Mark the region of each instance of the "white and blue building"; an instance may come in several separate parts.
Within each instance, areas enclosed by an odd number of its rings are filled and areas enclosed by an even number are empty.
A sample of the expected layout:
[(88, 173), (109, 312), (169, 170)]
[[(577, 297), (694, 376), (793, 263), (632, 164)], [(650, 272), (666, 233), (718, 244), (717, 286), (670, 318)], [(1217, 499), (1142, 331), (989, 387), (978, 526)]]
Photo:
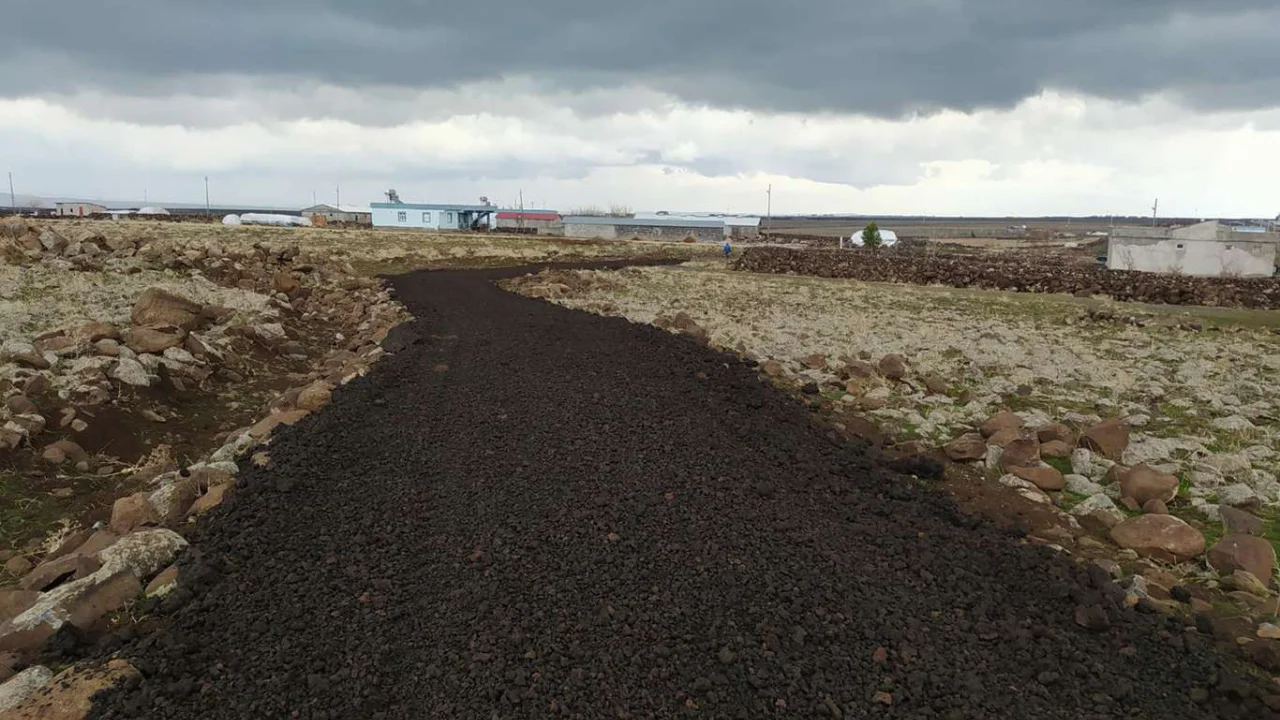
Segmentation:
[(372, 223), (374, 227), (439, 230), (466, 230), (495, 227), (497, 206), (486, 205), (400, 203), (371, 203)]

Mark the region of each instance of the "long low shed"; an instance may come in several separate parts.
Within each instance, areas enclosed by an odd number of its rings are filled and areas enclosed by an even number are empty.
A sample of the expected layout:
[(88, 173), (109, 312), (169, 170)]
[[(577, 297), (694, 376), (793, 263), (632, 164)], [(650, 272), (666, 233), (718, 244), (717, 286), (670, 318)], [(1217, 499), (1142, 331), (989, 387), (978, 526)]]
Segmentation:
[(580, 238), (623, 239), (642, 239), (683, 241), (691, 237), (700, 242), (717, 243), (724, 239), (724, 222), (719, 220), (650, 219), (627, 217), (609, 217), (565, 216), (563, 220), (565, 237)]

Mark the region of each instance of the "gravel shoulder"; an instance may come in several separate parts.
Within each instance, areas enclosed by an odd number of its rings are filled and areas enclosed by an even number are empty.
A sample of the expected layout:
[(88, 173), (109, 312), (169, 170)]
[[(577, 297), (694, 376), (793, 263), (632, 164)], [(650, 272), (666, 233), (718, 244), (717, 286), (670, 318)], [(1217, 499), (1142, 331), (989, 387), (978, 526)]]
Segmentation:
[(200, 524), (176, 591), (148, 623), (101, 646), (133, 663), (142, 679), (98, 697), (95, 717), (204, 718), (283, 717), (319, 718), (736, 717), (1269, 717), (1258, 686), (1222, 662), (1204, 631), (1126, 604), (1109, 579), (962, 514), (947, 497), (889, 469), (868, 447), (819, 430), (805, 407), (761, 380), (750, 364), (653, 327), (580, 313), (503, 292), (490, 283), (499, 273), (417, 273), (394, 280), (398, 297), (416, 318), (387, 337), (388, 355), (366, 375), (336, 390), (329, 406), (275, 436), (269, 464), (243, 470), (235, 493)]

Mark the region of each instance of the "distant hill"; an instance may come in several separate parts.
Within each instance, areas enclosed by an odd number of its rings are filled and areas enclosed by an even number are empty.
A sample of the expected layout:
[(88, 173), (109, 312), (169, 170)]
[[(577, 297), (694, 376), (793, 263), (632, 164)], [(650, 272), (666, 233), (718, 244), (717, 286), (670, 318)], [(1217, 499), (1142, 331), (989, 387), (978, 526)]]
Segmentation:
[[(154, 200), (108, 200), (68, 196), (43, 196), (16, 194), (11, 207), (19, 209), (37, 208), (52, 209), (60, 202), (81, 202), (98, 204), (110, 209), (136, 209), (144, 206), (160, 207), (172, 210), (201, 210), (205, 208), (204, 203), (188, 203), (166, 202)], [(241, 205), (231, 205), (237, 209), (244, 211), (285, 212), (297, 213), (300, 207)], [(7, 192), (0, 192), (0, 208), (11, 209), (10, 197)], [(229, 207), (225, 204), (214, 204), (214, 209)]]

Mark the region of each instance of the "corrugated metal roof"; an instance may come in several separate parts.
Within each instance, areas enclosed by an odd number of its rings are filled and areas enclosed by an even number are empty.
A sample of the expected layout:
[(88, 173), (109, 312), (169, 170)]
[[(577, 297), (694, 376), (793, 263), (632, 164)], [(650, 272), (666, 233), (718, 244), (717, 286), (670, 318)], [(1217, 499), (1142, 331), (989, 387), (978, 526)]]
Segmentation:
[(725, 226), (736, 227), (759, 227), (762, 218), (753, 216), (742, 216), (712, 213), (677, 213), (655, 212), (637, 212), (634, 217), (646, 219), (683, 220), (705, 221), (710, 220), (722, 220)]
[(497, 212), (499, 208), (494, 206), (456, 204), (434, 204), (412, 203), (372, 203), (371, 208), (376, 209), (405, 210), (428, 210)]
[(621, 225), (667, 227), (723, 228), (725, 224), (722, 220), (663, 219), (649, 218), (623, 217), (569, 216), (565, 216), (562, 221), (566, 224), (603, 225)]

